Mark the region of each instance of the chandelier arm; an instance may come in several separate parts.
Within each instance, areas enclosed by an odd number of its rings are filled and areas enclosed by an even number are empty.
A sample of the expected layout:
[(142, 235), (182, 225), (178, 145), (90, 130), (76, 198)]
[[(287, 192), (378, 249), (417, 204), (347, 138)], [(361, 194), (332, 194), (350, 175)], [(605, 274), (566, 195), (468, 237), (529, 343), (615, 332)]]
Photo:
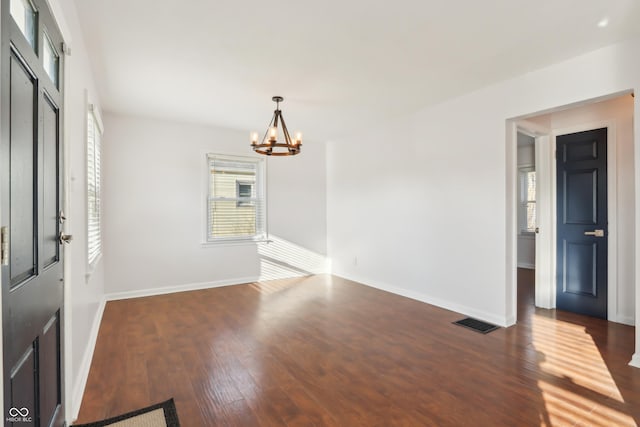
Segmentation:
[(282, 115), (281, 114), (280, 118), (282, 125), (283, 131), (287, 145), (292, 146), (291, 140), (286, 124)]
[(274, 111), (274, 125), (277, 129), (278, 125), (278, 121), (279, 117), (281, 120), (281, 111), (278, 109)]

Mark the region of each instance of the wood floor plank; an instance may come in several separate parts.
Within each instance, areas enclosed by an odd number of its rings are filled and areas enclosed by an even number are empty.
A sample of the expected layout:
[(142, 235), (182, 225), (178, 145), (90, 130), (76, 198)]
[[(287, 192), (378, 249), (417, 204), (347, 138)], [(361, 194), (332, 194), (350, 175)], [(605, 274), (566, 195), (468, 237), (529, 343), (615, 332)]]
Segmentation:
[(634, 328), (566, 312), (538, 309), (533, 306), (533, 273), (529, 270), (518, 270), (518, 325), (483, 335), (451, 324), (465, 316), (332, 276), (316, 276), (109, 302), (104, 314), (78, 422), (88, 422), (109, 417), (173, 397), (183, 426), (220, 426), (441, 426), (637, 426), (640, 421), (640, 370), (627, 366), (634, 349)]

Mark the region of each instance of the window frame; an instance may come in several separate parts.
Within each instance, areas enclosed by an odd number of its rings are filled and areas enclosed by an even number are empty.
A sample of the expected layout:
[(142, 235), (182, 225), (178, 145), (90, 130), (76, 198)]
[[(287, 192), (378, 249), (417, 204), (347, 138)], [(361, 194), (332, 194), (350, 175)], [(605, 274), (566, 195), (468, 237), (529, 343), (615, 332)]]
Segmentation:
[[(85, 245), (86, 252), (87, 278), (91, 275), (100, 261), (103, 253), (102, 222), (103, 213), (102, 200), (102, 151), (104, 128), (100, 113), (98, 107), (87, 100), (87, 104), (85, 120), (86, 127), (85, 142), (85, 176), (86, 216), (85, 230), (86, 234)], [(95, 196), (97, 207), (98, 243), (98, 249), (96, 255), (92, 257), (90, 250), (91, 246), (89, 229), (92, 224), (89, 210), (91, 189), (89, 179), (90, 166), (89, 153), (90, 134), (92, 126), (99, 136), (98, 141), (98, 150), (100, 154), (96, 160), (96, 138), (93, 139), (94, 151), (93, 167), (101, 172), (97, 177), (94, 171), (95, 181), (94, 186), (96, 187)]]
[(532, 165), (522, 165), (518, 167), (518, 182), (519, 192), (518, 215), (518, 233), (522, 236), (535, 236), (535, 228), (531, 230), (527, 228), (527, 214), (529, 205), (533, 204), (534, 208), (536, 211), (536, 219), (537, 217), (537, 197), (538, 193), (537, 184), (537, 174), (536, 179), (535, 200), (528, 200), (527, 195), (527, 175), (532, 172), (536, 173), (536, 168)]
[[(268, 241), (268, 206), (267, 183), (267, 159), (262, 157), (232, 154), (207, 152), (205, 156), (205, 179), (203, 189), (203, 237), (202, 246), (237, 245), (262, 243)], [(236, 180), (236, 195), (238, 182), (246, 183), (250, 182), (253, 186), (256, 193), (256, 199), (262, 199), (264, 212), (261, 218), (256, 218), (261, 220), (261, 224), (256, 224), (256, 230), (261, 230), (253, 235), (247, 236), (212, 237), (209, 213), (210, 206), (211, 182), (211, 161), (216, 158), (224, 160), (255, 163), (257, 166), (255, 178), (251, 181), (247, 180)], [(253, 200), (248, 202), (254, 204)]]

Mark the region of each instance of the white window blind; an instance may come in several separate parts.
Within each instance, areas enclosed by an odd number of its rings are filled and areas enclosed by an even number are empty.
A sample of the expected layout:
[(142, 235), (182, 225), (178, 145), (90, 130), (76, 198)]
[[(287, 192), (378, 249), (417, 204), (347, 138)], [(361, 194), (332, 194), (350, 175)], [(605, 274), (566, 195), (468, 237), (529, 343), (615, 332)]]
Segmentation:
[(101, 142), (102, 132), (101, 125), (94, 107), (90, 105), (87, 118), (87, 201), (88, 205), (87, 214), (87, 244), (88, 262), (90, 266), (97, 260), (101, 253)]
[(248, 157), (225, 156), (210, 154), (208, 158), (209, 183), (208, 190), (207, 217), (207, 241), (243, 240), (260, 240), (266, 237), (266, 203), (264, 179), (264, 160)]

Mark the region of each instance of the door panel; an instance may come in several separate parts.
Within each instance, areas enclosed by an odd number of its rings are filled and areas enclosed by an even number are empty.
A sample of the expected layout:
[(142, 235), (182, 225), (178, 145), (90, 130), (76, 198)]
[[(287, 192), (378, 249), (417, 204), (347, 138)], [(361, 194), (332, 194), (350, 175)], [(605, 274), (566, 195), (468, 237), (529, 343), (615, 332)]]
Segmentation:
[[(557, 137), (557, 227), (558, 247), (556, 308), (603, 318), (607, 318), (607, 198), (607, 161), (606, 156), (607, 128), (594, 130)], [(602, 235), (595, 235), (595, 230), (602, 230)]]
[(565, 205), (564, 211), (565, 213), (564, 224), (580, 224), (595, 225), (597, 222), (597, 199), (598, 193), (596, 189), (597, 185), (597, 170), (593, 169), (588, 170), (564, 171), (565, 193), (564, 201)]
[(11, 287), (15, 286), (34, 275), (36, 262), (35, 257), (35, 240), (36, 236), (34, 210), (34, 174), (36, 170), (34, 163), (36, 142), (34, 122), (36, 116), (35, 105), (36, 83), (25, 66), (16, 56), (12, 55), (11, 60), (10, 89), (11, 127), (10, 142), (10, 150), (12, 174), (10, 184), (10, 190), (13, 195), (10, 212), (10, 227)]
[(585, 242), (571, 242), (564, 240), (564, 257), (565, 261), (563, 282), (565, 287), (563, 291), (567, 293), (579, 294), (597, 297), (596, 286), (596, 276), (593, 268), (584, 268), (584, 266), (597, 265), (597, 247), (595, 243)]
[(41, 359), (40, 374), (40, 411), (43, 426), (48, 426), (53, 418), (61, 401), (61, 394), (60, 381), (61, 377), (60, 366), (60, 351), (59, 316), (57, 312), (45, 326), (40, 344), (41, 353), (50, 356)]
[(60, 248), (59, 241), (59, 213), (60, 211), (58, 197), (59, 191), (58, 175), (59, 176), (58, 154), (59, 150), (58, 131), (58, 110), (49, 99), (45, 96), (43, 119), (43, 180), (42, 184), (43, 200), (43, 239), (42, 256), (44, 269), (58, 260)]
[[(18, 418), (19, 422), (14, 423), (13, 425), (21, 425), (36, 426), (36, 415), (31, 408), (35, 408), (36, 394), (36, 376), (37, 368), (36, 364), (37, 342), (33, 342), (28, 348), (15, 367), (11, 372), (11, 382), (12, 398), (8, 416)], [(25, 417), (32, 422), (24, 422)], [(14, 407), (17, 411), (10, 411)]]
[(53, 20), (45, 0), (30, 0), (36, 11), (35, 49), (29, 44), (9, 13), (10, 0), (0, 0), (2, 4), (0, 78), (1, 89), (0, 108), (0, 209), (3, 229), (8, 231), (9, 256), (1, 267), (2, 283), (4, 405), (5, 409), (21, 416), (27, 411), (29, 419), (12, 423), (17, 426), (31, 425), (60, 427), (64, 425), (62, 354), (61, 345), (64, 332), (63, 285), (63, 253), (59, 242), (62, 187), (61, 124), (63, 116), (61, 91), (50, 78), (45, 69), (41, 42), (45, 27), (53, 49), (61, 49), (62, 39)]

